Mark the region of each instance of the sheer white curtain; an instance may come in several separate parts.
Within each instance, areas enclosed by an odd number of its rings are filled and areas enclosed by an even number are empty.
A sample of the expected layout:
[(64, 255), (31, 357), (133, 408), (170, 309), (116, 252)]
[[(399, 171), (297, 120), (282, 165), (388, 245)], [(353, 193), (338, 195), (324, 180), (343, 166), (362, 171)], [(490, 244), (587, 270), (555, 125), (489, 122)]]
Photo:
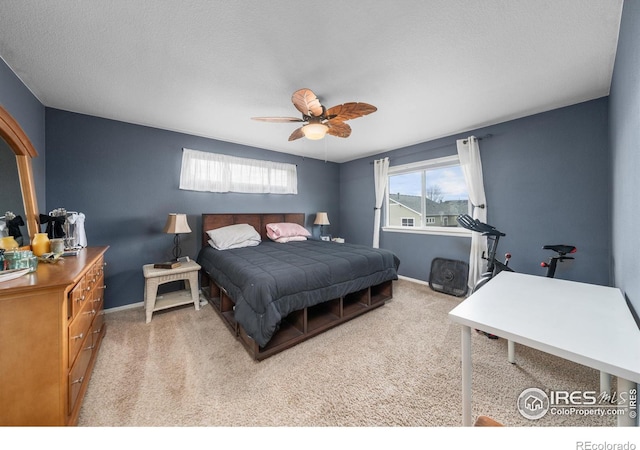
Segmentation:
[[(477, 137), (471, 136), (466, 139), (457, 140), (457, 147), (460, 163), (465, 179), (469, 193), (470, 207), (470, 215), (474, 218), (486, 223), (487, 213), (486, 200), (483, 179), (482, 167)], [(473, 288), (481, 276), (483, 269), (483, 261), (481, 257), (483, 253), (487, 251), (487, 238), (479, 233), (472, 232), (471, 241), (471, 246), (469, 262), (469, 271), (468, 284), (469, 288)]]
[(373, 248), (379, 248), (379, 239), (381, 215), (381, 209), (388, 182), (388, 176), (389, 158), (388, 157), (374, 161), (374, 173), (375, 195), (374, 225), (373, 242)]
[(184, 148), (183, 153), (179, 189), (215, 192), (270, 193), (277, 194), (297, 194), (297, 167), (293, 164), (281, 163), (237, 157), (193, 150)]

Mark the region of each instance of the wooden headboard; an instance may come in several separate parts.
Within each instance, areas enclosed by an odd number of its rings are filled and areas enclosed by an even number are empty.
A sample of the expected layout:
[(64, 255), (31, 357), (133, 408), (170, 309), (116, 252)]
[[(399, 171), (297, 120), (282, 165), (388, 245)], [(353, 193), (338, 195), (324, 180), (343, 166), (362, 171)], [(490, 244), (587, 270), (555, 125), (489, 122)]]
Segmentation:
[(246, 214), (224, 213), (204, 213), (202, 216), (202, 247), (208, 246), (208, 237), (206, 231), (236, 224), (250, 224), (259, 232), (263, 240), (268, 239), (266, 232), (266, 225), (270, 223), (289, 222), (296, 223), (304, 227), (305, 213), (264, 213)]

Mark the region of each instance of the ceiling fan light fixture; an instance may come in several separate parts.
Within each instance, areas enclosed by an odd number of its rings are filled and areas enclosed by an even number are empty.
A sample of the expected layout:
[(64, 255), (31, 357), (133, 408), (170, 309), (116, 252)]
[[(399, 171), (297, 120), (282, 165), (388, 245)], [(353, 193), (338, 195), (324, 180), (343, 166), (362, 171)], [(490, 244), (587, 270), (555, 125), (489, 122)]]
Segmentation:
[(319, 140), (325, 137), (328, 130), (328, 126), (320, 123), (311, 123), (313, 124), (308, 124), (302, 127), (302, 131), (306, 138), (312, 140)]

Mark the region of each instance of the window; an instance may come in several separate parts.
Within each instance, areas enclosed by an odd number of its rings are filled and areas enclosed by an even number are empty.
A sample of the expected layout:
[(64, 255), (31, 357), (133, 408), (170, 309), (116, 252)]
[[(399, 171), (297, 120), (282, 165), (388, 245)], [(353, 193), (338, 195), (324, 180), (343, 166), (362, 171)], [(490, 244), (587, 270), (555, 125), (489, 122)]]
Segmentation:
[(183, 149), (182, 163), (179, 189), (202, 191), (221, 192), (261, 193), (286, 194), (297, 194), (297, 173), (295, 164), (280, 163), (236, 157), (226, 155)]
[(401, 226), (406, 227), (411, 227), (415, 226), (415, 219), (411, 217), (405, 217), (401, 218)]
[(457, 156), (441, 158), (388, 168), (388, 186), (386, 204), (386, 231), (399, 231), (447, 233), (468, 233), (455, 221), (458, 215), (468, 213), (469, 205), (467, 186)]

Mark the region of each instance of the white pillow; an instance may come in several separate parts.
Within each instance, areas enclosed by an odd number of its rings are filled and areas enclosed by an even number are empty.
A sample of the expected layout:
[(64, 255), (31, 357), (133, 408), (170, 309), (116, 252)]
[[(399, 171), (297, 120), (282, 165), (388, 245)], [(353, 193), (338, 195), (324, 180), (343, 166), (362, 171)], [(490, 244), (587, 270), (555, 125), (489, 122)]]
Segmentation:
[(237, 224), (207, 231), (209, 238), (209, 244), (214, 248), (220, 250), (258, 245), (261, 241), (261, 237), (254, 227), (248, 224)]
[(255, 246), (259, 245), (262, 242), (253, 240), (248, 240), (234, 244), (232, 244), (226, 247), (222, 248), (218, 248), (212, 240), (208, 240), (208, 242), (210, 246), (219, 250), (225, 250), (239, 248)]
[(302, 236), (291, 236), (289, 237), (283, 237), (275, 239), (273, 240), (276, 242), (280, 243), (284, 243), (298, 241), (306, 241), (308, 237)]

